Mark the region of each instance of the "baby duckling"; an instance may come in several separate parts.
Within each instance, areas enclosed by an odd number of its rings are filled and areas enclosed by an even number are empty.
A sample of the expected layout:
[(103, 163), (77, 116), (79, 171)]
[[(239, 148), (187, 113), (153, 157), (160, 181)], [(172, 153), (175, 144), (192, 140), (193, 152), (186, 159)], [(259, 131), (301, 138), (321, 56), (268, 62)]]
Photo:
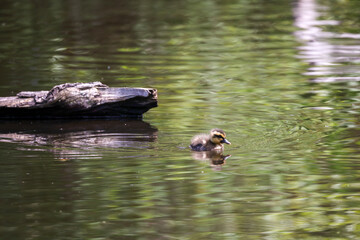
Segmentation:
[(224, 149), (223, 143), (230, 144), (232, 144), (226, 139), (226, 135), (224, 131), (220, 129), (216, 128), (217, 129), (213, 129), (210, 131), (210, 135), (205, 134), (195, 135), (191, 141), (190, 148), (195, 151), (223, 151)]

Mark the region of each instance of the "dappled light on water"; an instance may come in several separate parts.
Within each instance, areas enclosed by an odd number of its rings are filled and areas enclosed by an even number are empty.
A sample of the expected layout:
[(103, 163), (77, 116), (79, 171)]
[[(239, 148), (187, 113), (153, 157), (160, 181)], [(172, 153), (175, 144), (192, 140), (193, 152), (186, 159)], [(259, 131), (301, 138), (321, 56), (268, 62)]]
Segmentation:
[[(276, 239), (284, 240), (295, 239), (359, 239), (359, 208), (359, 110), (360, 44), (358, 15), (360, 4), (356, 1), (311, 0), (197, 1), (138, 0), (132, 1), (96, 0), (67, 2), (56, 0), (41, 4), (35, 1), (5, 1), (0, 10), (0, 50), (1, 96), (9, 96), (21, 91), (47, 90), (55, 85), (66, 82), (101, 82), (112, 87), (152, 87), (158, 90), (159, 106), (146, 113), (142, 121), (132, 121), (108, 119), (8, 121), (0, 121), (0, 200), (1, 206), (0, 235), (5, 239)], [(221, 152), (194, 152), (189, 149), (190, 140), (196, 134), (209, 131), (214, 128), (222, 128), (232, 142)]]

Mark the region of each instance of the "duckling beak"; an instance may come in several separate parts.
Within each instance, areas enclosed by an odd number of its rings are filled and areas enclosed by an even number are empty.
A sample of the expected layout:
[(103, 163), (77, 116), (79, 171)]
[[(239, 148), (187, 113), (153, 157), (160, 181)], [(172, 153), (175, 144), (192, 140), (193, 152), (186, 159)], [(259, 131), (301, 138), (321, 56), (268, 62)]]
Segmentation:
[(227, 139), (224, 138), (221, 142), (221, 143), (225, 143), (231, 145), (231, 141), (230, 143)]

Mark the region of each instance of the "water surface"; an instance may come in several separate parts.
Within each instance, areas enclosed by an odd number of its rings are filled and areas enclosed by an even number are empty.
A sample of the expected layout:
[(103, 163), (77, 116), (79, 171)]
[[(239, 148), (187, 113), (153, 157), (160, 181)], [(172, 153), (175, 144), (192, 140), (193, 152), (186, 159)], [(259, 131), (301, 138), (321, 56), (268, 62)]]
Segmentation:
[[(47, 3), (20, 1), (4, 1), (0, 10), (0, 96), (13, 95), (22, 90), (47, 90), (60, 83), (100, 81), (112, 87), (155, 87), (159, 93), (159, 106), (145, 114), (143, 121), (106, 120), (2, 121), (0, 128), (0, 217), (0, 235), (7, 239), (334, 239), (359, 239), (359, 116), (359, 81), (360, 37), (357, 11), (360, 7), (357, 1), (300, 0), (291, 2), (283, 0), (228, 1), (167, 1), (163, 0), (109, 1), (92, 0), (71, 2), (53, 1)], [(223, 155), (208, 155), (204, 153), (192, 153), (188, 148), (191, 137), (215, 127), (224, 129), (232, 145), (226, 147)]]

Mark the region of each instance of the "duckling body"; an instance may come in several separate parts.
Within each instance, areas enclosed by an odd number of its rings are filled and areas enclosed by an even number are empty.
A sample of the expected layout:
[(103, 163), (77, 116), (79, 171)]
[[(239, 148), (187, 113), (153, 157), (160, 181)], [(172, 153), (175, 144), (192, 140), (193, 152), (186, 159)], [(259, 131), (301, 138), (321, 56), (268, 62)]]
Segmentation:
[(212, 129), (209, 134), (200, 134), (193, 137), (191, 141), (190, 148), (194, 151), (223, 151), (224, 149), (223, 143), (230, 144), (232, 144), (226, 139), (226, 135), (224, 131), (220, 129)]
[(195, 136), (194, 136), (191, 142), (190, 146), (192, 150), (197, 151), (204, 151), (219, 150), (223, 151), (224, 148), (222, 144), (216, 144), (210, 141), (211, 137), (207, 134), (200, 134)]

